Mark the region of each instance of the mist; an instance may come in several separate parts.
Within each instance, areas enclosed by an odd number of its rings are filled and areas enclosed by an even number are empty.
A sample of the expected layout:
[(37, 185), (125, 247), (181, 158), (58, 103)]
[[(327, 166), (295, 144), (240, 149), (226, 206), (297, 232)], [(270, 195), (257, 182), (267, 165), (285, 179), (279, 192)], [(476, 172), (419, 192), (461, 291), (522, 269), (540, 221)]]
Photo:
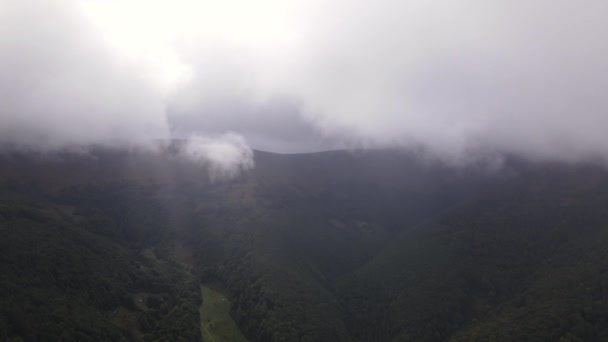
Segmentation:
[(186, 154), (215, 165), (211, 168), (218, 177), (252, 167), (251, 148), (287, 153), (316, 151), (340, 148), (415, 148), (450, 162), (469, 161), (479, 155), (510, 153), (537, 160), (563, 160), (567, 161), (608, 160), (608, 139), (603, 131), (608, 124), (608, 101), (602, 92), (608, 85), (607, 2), (596, 0), (581, 2), (537, 0), (523, 2), (466, 0), (462, 1), (271, 1), (250, 2), (233, 0), (220, 3), (208, 1), (32, 1), (0, 0), (0, 143), (54, 150), (76, 145), (145, 146), (158, 139), (195, 137)]
[(190, 161), (193, 161), (201, 164), (209, 169), (209, 175), (211, 182), (215, 181), (235, 178), (240, 172), (252, 169), (254, 165), (253, 151), (247, 144), (242, 136), (231, 133), (227, 133), (219, 136), (203, 137), (205, 136), (193, 136), (187, 139), (180, 150), (180, 156)]

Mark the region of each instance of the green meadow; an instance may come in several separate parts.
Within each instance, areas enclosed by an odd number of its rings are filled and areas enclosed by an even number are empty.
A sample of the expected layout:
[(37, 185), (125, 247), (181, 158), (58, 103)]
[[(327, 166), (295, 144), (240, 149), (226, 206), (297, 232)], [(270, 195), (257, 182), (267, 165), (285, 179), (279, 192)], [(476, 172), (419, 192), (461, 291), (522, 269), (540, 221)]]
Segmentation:
[(243, 341), (247, 341), (230, 315), (230, 301), (221, 293), (206, 286), (201, 286), (201, 290), (203, 298), (203, 303), (200, 310), (201, 324), (201, 331), (204, 342)]

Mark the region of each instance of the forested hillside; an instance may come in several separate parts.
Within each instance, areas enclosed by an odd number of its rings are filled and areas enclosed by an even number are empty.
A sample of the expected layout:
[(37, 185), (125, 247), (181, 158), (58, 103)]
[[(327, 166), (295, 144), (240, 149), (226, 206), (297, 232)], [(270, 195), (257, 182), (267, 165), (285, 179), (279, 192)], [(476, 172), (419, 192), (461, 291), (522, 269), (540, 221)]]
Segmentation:
[(608, 220), (608, 173), (601, 167), (557, 164), (534, 164), (508, 159), (500, 169), (478, 166), (453, 168), (409, 153), (394, 151), (340, 151), (286, 156), (256, 151), (256, 168), (234, 179), (211, 182), (204, 166), (177, 158), (171, 150), (158, 154), (97, 149), (85, 154), (66, 153), (51, 155), (16, 152), (2, 154), (0, 166), (0, 315), (0, 339), (29, 340), (90, 340), (201, 341), (200, 284), (222, 290), (231, 301), (231, 315), (246, 338), (252, 341), (413, 341), (605, 340), (608, 336), (606, 287)]
[[(46, 193), (34, 184), (12, 184), (3, 186), (0, 201), (0, 272), (2, 276), (0, 283), (0, 339), (93, 341), (104, 340), (172, 340), (193, 341), (200, 340), (198, 325), (198, 310), (201, 300), (198, 290), (199, 283), (184, 266), (168, 258), (161, 234), (163, 220), (153, 201), (145, 203), (146, 195), (133, 196), (143, 189), (128, 189), (130, 199), (125, 198), (125, 189), (103, 187), (104, 194), (96, 198), (96, 191), (64, 193)], [(137, 199), (137, 205), (128, 204)]]
[[(608, 269), (608, 254), (602, 246), (608, 242), (608, 179), (604, 170), (596, 167), (575, 167), (553, 165), (534, 169), (473, 200), (458, 205), (430, 223), (408, 232), (359, 270), (341, 280), (340, 292), (352, 313), (352, 330), (356, 340), (395, 340), (413, 341), (430, 340), (485, 341), (491, 340), (504, 341), (534, 340), (545, 341), (601, 341), (608, 338), (605, 283)], [(377, 330), (364, 327), (373, 318)]]

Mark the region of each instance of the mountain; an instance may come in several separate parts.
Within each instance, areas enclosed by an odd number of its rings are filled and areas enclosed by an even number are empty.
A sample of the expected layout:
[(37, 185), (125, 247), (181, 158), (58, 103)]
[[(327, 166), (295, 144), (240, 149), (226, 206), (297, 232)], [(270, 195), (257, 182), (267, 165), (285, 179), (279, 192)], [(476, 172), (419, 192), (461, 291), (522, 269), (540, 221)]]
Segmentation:
[(96, 148), (86, 152), (46, 154), (6, 152), (0, 156), (0, 285), (0, 340), (94, 340), (201, 341), (201, 284), (215, 288), (230, 300), (230, 315), (246, 338), (252, 341), (420, 341), (605, 340), (608, 335), (605, 284), (608, 261), (604, 246), (608, 240), (608, 174), (601, 166), (527, 162), (508, 157), (500, 168), (478, 165), (451, 167), (412, 153), (393, 150), (328, 152), (292, 155), (255, 152), (255, 168), (231, 180), (211, 181), (204, 166), (178, 157), (173, 149), (157, 153)]
[[(505, 182), (495, 189), (474, 199), (461, 203), (430, 223), (405, 233), (364, 266), (342, 280), (341, 288), (344, 300), (353, 309), (352, 330), (357, 340), (452, 341), (603, 341), (608, 339), (605, 283), (608, 275), (608, 254), (603, 246), (608, 242), (608, 180), (605, 170), (595, 167), (578, 167), (559, 165), (550, 165), (537, 168)], [(372, 330), (364, 328), (372, 318), (380, 328)]]

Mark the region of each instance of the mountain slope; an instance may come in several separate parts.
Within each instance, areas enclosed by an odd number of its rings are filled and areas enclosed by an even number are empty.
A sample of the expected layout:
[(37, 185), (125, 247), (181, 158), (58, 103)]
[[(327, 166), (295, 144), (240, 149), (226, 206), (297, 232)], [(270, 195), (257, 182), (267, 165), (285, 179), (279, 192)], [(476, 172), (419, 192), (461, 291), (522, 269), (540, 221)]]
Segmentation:
[(58, 198), (49, 199), (44, 195), (17, 186), (14, 195), (8, 195), (6, 189), (0, 202), (0, 271), (2, 275), (0, 282), (0, 339), (21, 337), (27, 340), (73, 340), (83, 341), (106, 340), (179, 340), (188, 341), (201, 340), (197, 329), (199, 302), (198, 285), (186, 269), (168, 260), (158, 260), (153, 251), (134, 247), (115, 234), (116, 230), (127, 231), (139, 229), (126, 222), (115, 224), (117, 218), (102, 206), (71, 205)]
[[(608, 242), (608, 179), (605, 171), (600, 168), (554, 165), (528, 172), (470, 202), (461, 204), (430, 224), (408, 233), (355, 273), (342, 281), (343, 296), (351, 309), (354, 335), (359, 340), (401, 340), (405, 341), (438, 340), (559, 340), (602, 340), (606, 338), (604, 286), (607, 254), (602, 246)], [(371, 320), (378, 323), (379, 329), (358, 329)]]
[(4, 153), (0, 158), (0, 224), (1, 234), (0, 269), (4, 276), (0, 284), (0, 337), (33, 339), (200, 340), (200, 283), (222, 290), (232, 301), (231, 315), (250, 341), (321, 341), (566, 340), (602, 340), (606, 338), (605, 283), (608, 206), (608, 173), (599, 167), (555, 164), (533, 164), (509, 159), (499, 171), (481, 167), (451, 168), (403, 151), (339, 151), (288, 156), (256, 151), (256, 168), (232, 180), (211, 182), (204, 166), (178, 157), (173, 149), (160, 153), (94, 149), (85, 154), (36, 155), (31, 153)]

